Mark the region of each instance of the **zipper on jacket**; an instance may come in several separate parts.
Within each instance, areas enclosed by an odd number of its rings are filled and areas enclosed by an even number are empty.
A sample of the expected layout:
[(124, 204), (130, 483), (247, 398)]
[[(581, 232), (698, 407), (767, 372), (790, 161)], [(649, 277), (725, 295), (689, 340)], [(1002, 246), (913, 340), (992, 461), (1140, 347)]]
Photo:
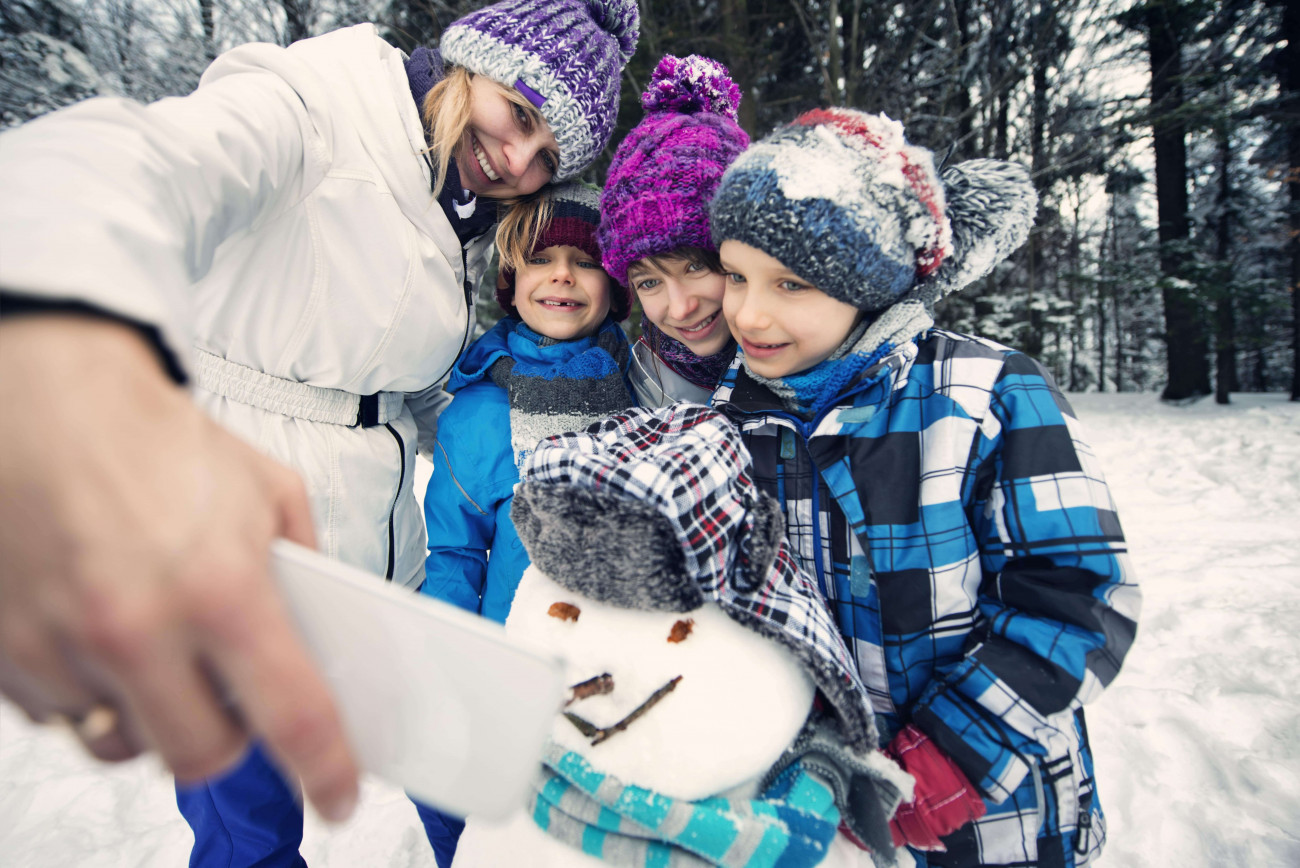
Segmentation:
[(393, 581), (395, 569), (395, 513), (404, 484), (405, 466), (405, 447), (403, 439), (390, 423), (385, 423), (384, 427), (390, 432), (396, 441), (399, 452), (399, 480), (396, 492), (395, 492), (388, 519), (388, 551), (387, 566), (385, 578), (389, 581)]

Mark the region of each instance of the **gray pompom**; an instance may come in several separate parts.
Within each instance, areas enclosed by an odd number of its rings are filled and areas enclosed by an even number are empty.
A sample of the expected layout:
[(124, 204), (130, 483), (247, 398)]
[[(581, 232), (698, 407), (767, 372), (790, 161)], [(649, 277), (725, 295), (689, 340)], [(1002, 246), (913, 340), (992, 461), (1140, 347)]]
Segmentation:
[(952, 232), (953, 251), (934, 274), (924, 283), (935, 289), (939, 297), (958, 290), (984, 276), (1026, 241), (1036, 215), (1038, 197), (1027, 170), (1019, 164), (991, 159), (976, 159), (960, 163), (943, 171), (942, 178)]

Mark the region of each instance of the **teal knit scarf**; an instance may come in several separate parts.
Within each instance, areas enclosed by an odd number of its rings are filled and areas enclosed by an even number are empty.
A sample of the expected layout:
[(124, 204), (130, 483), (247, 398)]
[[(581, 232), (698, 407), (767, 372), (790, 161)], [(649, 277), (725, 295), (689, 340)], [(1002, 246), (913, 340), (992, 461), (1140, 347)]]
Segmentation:
[(682, 866), (727, 866), (731, 868), (799, 868), (821, 864), (838, 829), (840, 816), (830, 789), (795, 763), (783, 770), (757, 800), (711, 798), (695, 801), (677, 799), (618, 780), (593, 768), (582, 756), (551, 742), (548, 746), (529, 807), (536, 824), (551, 836), (594, 857), (627, 868), (678, 868)]

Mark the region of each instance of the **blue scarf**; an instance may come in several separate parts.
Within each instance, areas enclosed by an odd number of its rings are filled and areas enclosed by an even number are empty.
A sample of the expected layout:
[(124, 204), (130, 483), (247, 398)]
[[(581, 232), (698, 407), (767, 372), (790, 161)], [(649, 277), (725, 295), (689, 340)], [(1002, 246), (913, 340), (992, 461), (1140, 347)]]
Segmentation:
[[(510, 351), (494, 361), (488, 371), (492, 380), (507, 392), (510, 408), (511, 440), (516, 462), (520, 468), (539, 440), (551, 435), (578, 430), (605, 416), (636, 406), (626, 378), (631, 353), (623, 330), (608, 317), (595, 335), (570, 341), (559, 341), (543, 336), (512, 316), (500, 321), (494, 329)], [(536, 348), (556, 347), (555, 351), (538, 353)]]
[(550, 835), (594, 857), (627, 868), (677, 868), (681, 866), (726, 866), (730, 868), (802, 868), (822, 863), (841, 822), (831, 790), (795, 763), (783, 770), (757, 800), (711, 798), (695, 801), (676, 799), (648, 789), (623, 782), (592, 767), (582, 756), (551, 742), (544, 753), (542, 772), (529, 806), (535, 823)]

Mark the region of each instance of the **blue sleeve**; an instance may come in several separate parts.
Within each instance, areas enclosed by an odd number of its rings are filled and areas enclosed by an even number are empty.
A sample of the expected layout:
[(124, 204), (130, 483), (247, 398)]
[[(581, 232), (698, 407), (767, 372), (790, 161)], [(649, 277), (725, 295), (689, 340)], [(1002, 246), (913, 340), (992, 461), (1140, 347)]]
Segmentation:
[(1033, 757), (1045, 755), (1053, 734), (1074, 726), (1074, 710), (1097, 696), (1115, 677), (1134, 638), (1141, 597), (1128, 563), (1125, 541), (1109, 491), (1071, 408), (1044, 369), (1025, 355), (1012, 354), (997, 379), (966, 484), (971, 523), (979, 545), (983, 578), (978, 601), (984, 627), (975, 633), (963, 659), (937, 673), (914, 709), (913, 718), (993, 801), (1001, 802), (1021, 783)]
[(508, 502), (518, 477), (510, 449), (508, 410), (492, 391), (499, 391), (489, 384), (485, 389), (467, 389), (461, 392), (442, 415), (433, 448), (434, 470), (425, 493), (424, 510), (428, 533), (428, 551), (423, 592), (472, 612), (481, 613), (487, 573), (487, 558), (498, 532), (498, 515), (503, 503)]

